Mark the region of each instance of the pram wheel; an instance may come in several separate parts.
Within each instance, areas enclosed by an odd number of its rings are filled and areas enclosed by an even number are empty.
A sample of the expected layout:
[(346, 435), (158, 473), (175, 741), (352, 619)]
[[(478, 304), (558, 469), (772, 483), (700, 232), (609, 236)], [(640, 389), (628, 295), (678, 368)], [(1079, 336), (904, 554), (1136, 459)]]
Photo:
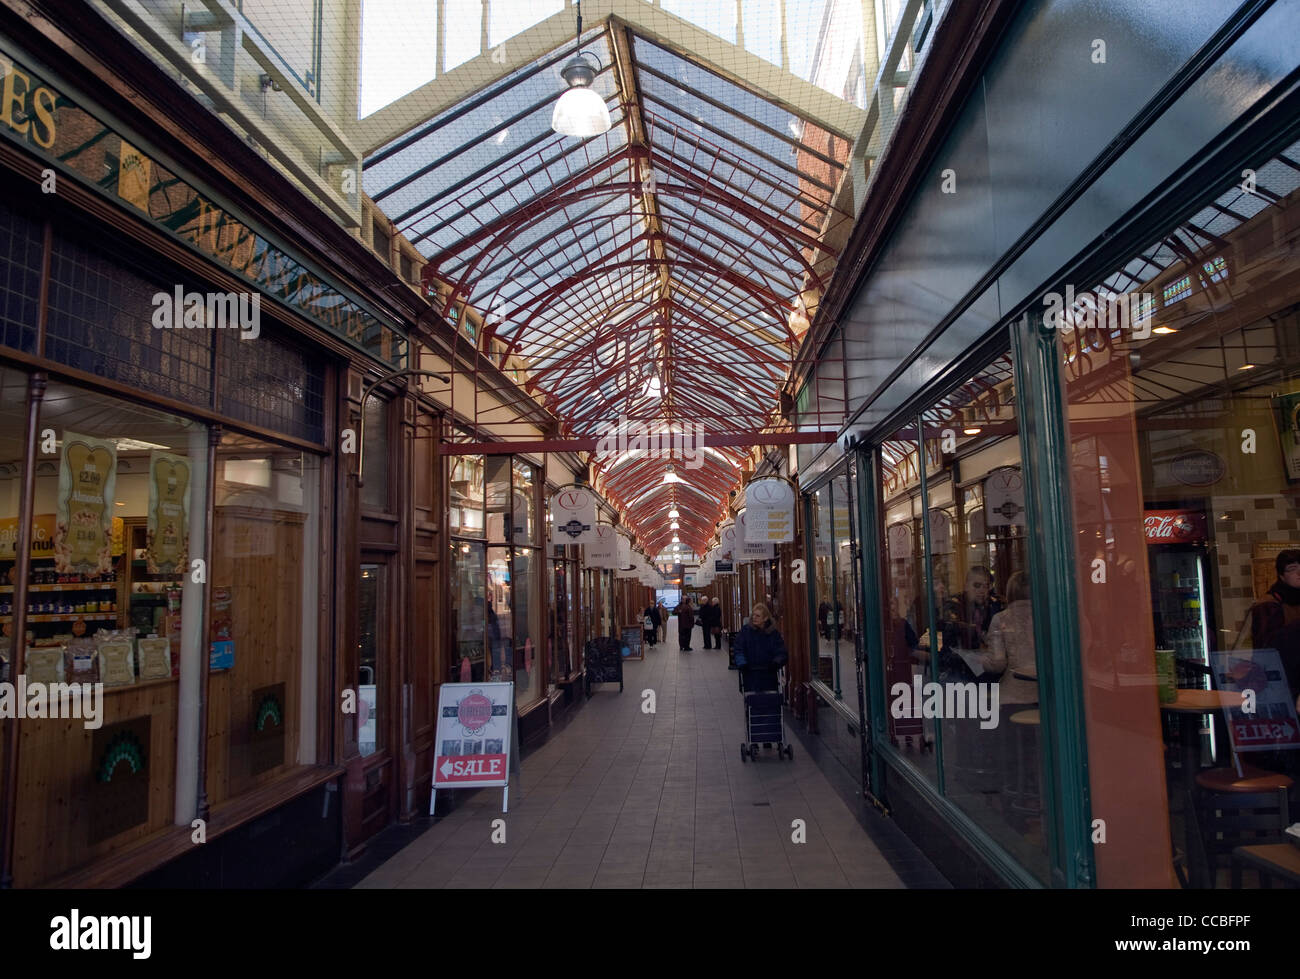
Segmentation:
[(793, 756), (793, 749), (792, 745), (787, 744), (784, 749), (787, 760), (792, 760)]

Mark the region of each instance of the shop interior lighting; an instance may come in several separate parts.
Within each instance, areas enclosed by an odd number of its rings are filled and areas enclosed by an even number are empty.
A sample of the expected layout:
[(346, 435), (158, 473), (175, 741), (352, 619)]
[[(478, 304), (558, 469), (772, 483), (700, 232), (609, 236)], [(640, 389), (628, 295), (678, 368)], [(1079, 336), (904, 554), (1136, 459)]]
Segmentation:
[(982, 429), (978, 427), (971, 427), (963, 429), (963, 434), (970, 436), (976, 435), (981, 433)]
[(1154, 328), (1152, 332), (1157, 335), (1170, 335), (1179, 332), (1175, 329), (1167, 326), (1161, 326)]
[(677, 519), (681, 516), (679, 512), (675, 507), (669, 511), (669, 515), (670, 519)]
[[(593, 54), (580, 51), (581, 43), (582, 21), (580, 0), (577, 4), (577, 45), (579, 49), (560, 73), (569, 87), (556, 102), (552, 118), (552, 129), (561, 135), (587, 138), (607, 132), (611, 127), (611, 118), (604, 100), (592, 87), (600, 64)], [(587, 60), (588, 56), (597, 62), (595, 70)]]

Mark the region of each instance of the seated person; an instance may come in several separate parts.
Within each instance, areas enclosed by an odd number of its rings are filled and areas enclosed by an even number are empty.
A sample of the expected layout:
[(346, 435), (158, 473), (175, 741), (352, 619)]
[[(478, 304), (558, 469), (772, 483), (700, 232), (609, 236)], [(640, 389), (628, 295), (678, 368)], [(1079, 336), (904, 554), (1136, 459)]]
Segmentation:
[(1002, 610), (1001, 604), (992, 597), (992, 574), (987, 568), (977, 565), (968, 570), (964, 592), (948, 600), (943, 607), (943, 617), (939, 625), (943, 643), (939, 663), (943, 682), (996, 682), (996, 675), (986, 672), (978, 677), (954, 650), (977, 651), (982, 649), (994, 616)]

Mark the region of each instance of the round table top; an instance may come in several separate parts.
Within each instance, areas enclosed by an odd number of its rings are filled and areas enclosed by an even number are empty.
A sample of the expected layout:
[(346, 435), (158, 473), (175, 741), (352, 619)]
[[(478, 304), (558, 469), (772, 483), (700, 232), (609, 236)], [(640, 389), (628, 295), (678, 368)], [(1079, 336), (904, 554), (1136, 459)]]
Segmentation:
[(1012, 670), (1012, 675), (1019, 679), (1036, 682), (1038, 678), (1037, 674), (1036, 667), (1024, 667)]
[(1009, 719), (1011, 723), (1029, 725), (1041, 725), (1040, 709), (1028, 709), (1011, 715)]
[(1224, 707), (1239, 707), (1243, 702), (1243, 696), (1240, 692), (1211, 690), (1187, 689), (1179, 689), (1177, 698), (1171, 703), (1160, 703), (1161, 710), (1183, 713), (1204, 713), (1216, 711)]

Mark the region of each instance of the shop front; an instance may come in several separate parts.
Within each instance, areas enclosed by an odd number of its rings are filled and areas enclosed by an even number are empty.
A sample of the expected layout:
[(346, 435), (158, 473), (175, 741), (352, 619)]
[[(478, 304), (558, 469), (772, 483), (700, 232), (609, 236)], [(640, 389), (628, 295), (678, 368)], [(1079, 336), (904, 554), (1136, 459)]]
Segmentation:
[[(830, 387), (850, 408), (840, 447), (799, 461), (808, 523), (814, 688), (823, 704), (850, 699), (852, 673), (840, 650), (864, 650), (864, 765), (874, 795), (958, 886), (1226, 887), (1235, 868), (1249, 888), (1267, 877), (1268, 844), (1296, 810), (1300, 735), (1294, 619), (1300, 619), (1296, 407), (1300, 402), (1295, 206), (1300, 185), (1300, 101), (1294, 52), (1277, 40), (1299, 29), (1294, 8), (1276, 4), (1190, 5), (1185, 37), (1104, 74), (1071, 59), (1069, 45), (1097, 35), (1094, 11), (1044, 1), (1020, 8), (930, 161), (841, 315), (842, 377), (809, 376), (799, 406)], [(1053, 131), (1059, 145), (1032, 187), (1019, 178), (1017, 145), (1038, 128)], [(1041, 76), (1044, 52), (1056, 70), (1025, 100), (1023, 78)], [(1092, 91), (1086, 121), (1071, 113), (1072, 92)], [(844, 579), (838, 553), (863, 549)], [(848, 534), (839, 533), (836, 505), (848, 501)], [(957, 174), (957, 193), (942, 190), (942, 173)], [(960, 250), (934, 252), (933, 242), (962, 242)]]
[[(386, 677), (402, 576), (389, 552), (354, 563), (339, 540), (356, 540), (351, 460), (338, 451), (341, 430), (357, 424), (341, 394), (356, 375), (381, 375), (406, 364), (407, 337), (246, 214), (250, 201), (226, 200), (156, 146), (171, 144), (133, 131), (85, 97), (85, 71), (69, 68), (80, 81), (54, 75), (18, 43), (0, 37), (6, 99), (0, 143), (6, 191), (0, 198), (0, 250), (5, 270), (0, 306), (0, 681), (82, 691), (91, 714), (68, 719), (75, 695), (32, 712), (5, 710), (0, 767), (4, 886), (115, 886), (138, 880), (246, 887), (309, 880), (337, 862), (348, 827), (341, 799), (353, 795), (340, 758), (394, 751), (401, 730)], [(341, 717), (336, 682), (366, 703), (365, 717)], [(336, 668), (341, 649), (360, 647), (357, 687)]]

